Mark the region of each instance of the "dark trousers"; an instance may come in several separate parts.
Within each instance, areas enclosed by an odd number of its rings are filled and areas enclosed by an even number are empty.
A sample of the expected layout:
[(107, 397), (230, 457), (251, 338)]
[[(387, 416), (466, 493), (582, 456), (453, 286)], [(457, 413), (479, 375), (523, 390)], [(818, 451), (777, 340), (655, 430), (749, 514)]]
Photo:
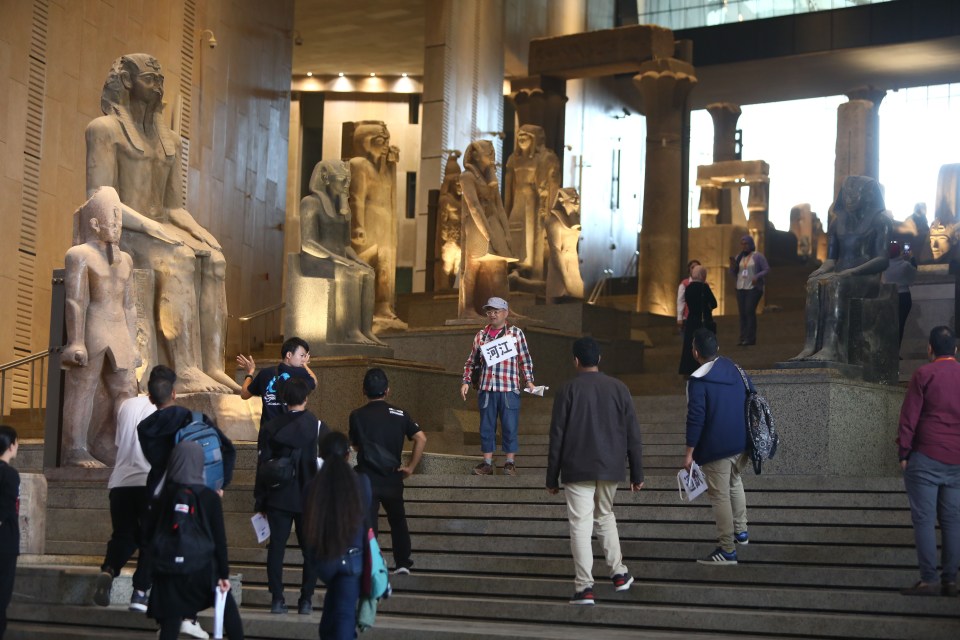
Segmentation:
[(0, 552), (0, 640), (4, 637), (7, 625), (7, 609), (12, 597), (18, 555), (15, 553), (10, 553)]
[[(231, 640), (243, 640), (244, 636), (243, 626), (239, 610), (231, 593), (228, 592), (224, 610), (224, 635)], [(159, 640), (176, 640), (179, 636), (180, 629), (182, 618), (164, 618), (160, 620), (160, 629)]]
[(363, 551), (358, 548), (353, 548), (341, 557), (318, 562), (316, 566), (319, 578), (325, 583), (326, 589), (319, 628), (319, 636), (321, 640), (352, 640), (356, 638), (357, 611), (361, 586), (360, 581), (363, 568)]
[(402, 479), (398, 478), (384, 479), (372, 475), (367, 476), (371, 479), (372, 499), (369, 514), (375, 534), (378, 534), (378, 516), (380, 504), (384, 507), (391, 530), (392, 550), (396, 567), (410, 567), (414, 564), (411, 560), (411, 541), (406, 518), (403, 494), (404, 488)]
[(737, 298), (740, 326), (740, 343), (743, 343), (752, 345), (756, 343), (756, 335), (757, 321), (756, 310), (763, 293), (763, 289), (737, 289)]
[[(283, 565), (286, 546), (291, 532), (291, 525), (295, 525), (298, 544), (301, 550), (301, 554), (305, 557), (303, 541), (301, 534), (303, 530), (301, 514), (280, 510), (273, 510), (267, 509), (267, 516), (270, 529), (270, 539), (268, 544), (267, 567), (268, 588), (274, 600), (283, 598)], [(302, 564), (301, 591), (300, 599), (312, 599), (317, 579), (313, 563), (304, 560)]]
[(911, 293), (909, 291), (899, 293), (899, 303), (898, 307), (899, 315), (899, 340), (898, 345), (902, 345), (902, 341), (907, 318), (912, 307), (912, 298)]
[(149, 554), (145, 552), (142, 544), (146, 536), (144, 530), (148, 501), (145, 487), (117, 487), (110, 490), (109, 494), (110, 512), (113, 529), (101, 570), (117, 576), (135, 552), (139, 550), (137, 568), (133, 577), (133, 588), (145, 592), (151, 588), (151, 568), (149, 564)]

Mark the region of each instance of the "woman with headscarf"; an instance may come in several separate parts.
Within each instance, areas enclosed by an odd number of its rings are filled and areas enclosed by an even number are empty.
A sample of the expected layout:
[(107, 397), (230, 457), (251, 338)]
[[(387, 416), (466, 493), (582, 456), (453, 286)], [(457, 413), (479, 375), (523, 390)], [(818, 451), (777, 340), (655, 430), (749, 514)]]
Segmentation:
[(214, 605), (215, 588), (227, 593), (224, 616), (224, 629), (226, 636), (232, 640), (244, 639), (243, 627), (237, 605), (230, 593), (229, 568), (222, 505), (219, 495), (204, 484), (204, 454), (201, 445), (195, 442), (185, 441), (175, 446), (166, 470), (166, 482), (161, 494), (151, 510), (150, 529), (154, 533), (168, 521), (171, 514), (180, 506), (175, 501), (182, 488), (189, 488), (196, 498), (196, 517), (211, 535), (214, 548), (206, 563), (187, 573), (174, 574), (161, 572), (155, 561), (153, 580), (147, 614), (160, 623), (160, 640), (174, 640), (178, 637), (182, 619), (196, 617), (196, 613)]
[(688, 313), (687, 317), (684, 323), (684, 337), (679, 370), (680, 375), (690, 376), (700, 365), (695, 359), (692, 353), (693, 336), (695, 331), (704, 327), (716, 333), (716, 325), (712, 318), (712, 310), (717, 307), (717, 301), (709, 286), (705, 281), (706, 277), (706, 268), (698, 264), (691, 268), (690, 275), (690, 280), (685, 289), (684, 298)]
[(354, 471), (348, 463), (350, 446), (347, 435), (334, 431), (321, 438), (319, 449), (323, 464), (316, 476), (307, 487), (304, 499), (303, 519), (305, 532), (304, 539), (318, 576), (327, 586), (319, 629), (320, 640), (352, 640), (356, 637), (357, 611), (361, 590), (361, 575), (363, 571), (363, 548), (369, 526), (366, 520), (366, 506), (371, 502), (371, 486), (367, 477)]
[(740, 240), (741, 251), (737, 258), (730, 257), (730, 272), (736, 279), (736, 288), (738, 308), (740, 320), (740, 339), (737, 345), (748, 346), (756, 344), (756, 309), (763, 294), (765, 282), (765, 277), (769, 271), (769, 266), (764, 256), (756, 251), (755, 243), (751, 235), (744, 235)]

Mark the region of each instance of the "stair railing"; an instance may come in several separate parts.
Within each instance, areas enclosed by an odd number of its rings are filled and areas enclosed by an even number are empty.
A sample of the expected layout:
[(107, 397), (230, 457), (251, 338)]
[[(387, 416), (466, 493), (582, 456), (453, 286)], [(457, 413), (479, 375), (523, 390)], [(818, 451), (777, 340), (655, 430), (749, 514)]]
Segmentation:
[[(248, 327), (250, 322), (278, 312), (285, 307), (285, 301), (277, 304), (269, 306), (237, 318), (240, 325), (240, 353), (251, 353), (250, 335), (248, 335)], [(264, 334), (266, 334), (266, 321), (264, 321)]]
[[(24, 400), (30, 416), (31, 421), (42, 418), (43, 408), (41, 403), (47, 379), (47, 362), (52, 350), (44, 350), (0, 365), (0, 416), (6, 415), (7, 409), (7, 376), (9, 371), (15, 374), (18, 370), (29, 369), (27, 389), (27, 394)], [(14, 398), (11, 402), (11, 410), (13, 402), (18, 398), (15, 390)]]
[(605, 269), (601, 277), (594, 286), (586, 303), (594, 306), (601, 296), (609, 279), (613, 274), (613, 269)]

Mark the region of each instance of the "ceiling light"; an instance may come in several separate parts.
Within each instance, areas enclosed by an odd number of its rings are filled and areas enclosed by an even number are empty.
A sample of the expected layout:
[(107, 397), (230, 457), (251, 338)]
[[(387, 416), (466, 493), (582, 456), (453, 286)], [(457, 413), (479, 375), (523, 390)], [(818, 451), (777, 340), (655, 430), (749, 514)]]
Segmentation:
[(407, 73), (402, 73), (401, 76), (405, 78), (409, 76), (408, 75)]
[(346, 75), (342, 72), (339, 72), (338, 75), (338, 77), (343, 77)]
[(374, 77), (377, 75), (373, 72), (369, 73), (370, 77)]
[(307, 77), (312, 77), (313, 75), (313, 73), (309, 71), (306, 74)]

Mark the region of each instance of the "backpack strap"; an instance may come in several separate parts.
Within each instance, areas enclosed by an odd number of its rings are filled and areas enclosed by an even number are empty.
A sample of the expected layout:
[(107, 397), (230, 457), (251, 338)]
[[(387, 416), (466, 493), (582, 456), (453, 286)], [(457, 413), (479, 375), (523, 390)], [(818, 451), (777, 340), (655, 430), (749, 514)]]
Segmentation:
[(731, 360), (731, 362), (735, 367), (740, 375), (741, 379), (743, 383), (747, 394), (751, 393), (750, 392), (749, 384), (747, 380), (746, 375), (743, 369), (736, 363)]

